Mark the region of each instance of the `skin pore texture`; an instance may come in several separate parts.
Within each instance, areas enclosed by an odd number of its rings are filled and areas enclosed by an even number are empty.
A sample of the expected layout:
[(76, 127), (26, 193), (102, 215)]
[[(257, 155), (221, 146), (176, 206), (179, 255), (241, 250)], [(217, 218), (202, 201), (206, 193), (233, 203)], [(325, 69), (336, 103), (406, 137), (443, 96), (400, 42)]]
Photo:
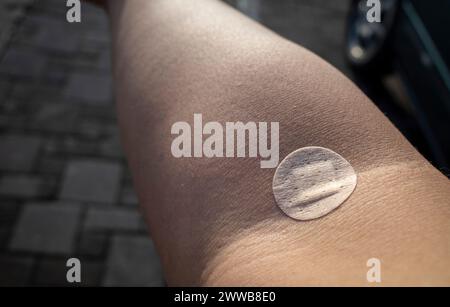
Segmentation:
[[(381, 260), (382, 285), (413, 285), (450, 284), (450, 183), (418, 153), (362, 92), (337, 70), (309, 51), (284, 39), (224, 4), (214, 0), (110, 0), (107, 4), (112, 26), (116, 98), (123, 143), (132, 172), (134, 182), (151, 235), (157, 247), (169, 285), (274, 285), (366, 285), (367, 260), (374, 257)], [(261, 169), (258, 159), (240, 158), (174, 158), (171, 154), (171, 125), (178, 121), (190, 121), (194, 113), (201, 113), (205, 121), (280, 122), (280, 160), (300, 147), (317, 146), (328, 148), (345, 157), (358, 175), (358, 184), (352, 195), (336, 210), (321, 218), (309, 221), (297, 221), (288, 217), (277, 207), (272, 190), (272, 181), (275, 169)]]

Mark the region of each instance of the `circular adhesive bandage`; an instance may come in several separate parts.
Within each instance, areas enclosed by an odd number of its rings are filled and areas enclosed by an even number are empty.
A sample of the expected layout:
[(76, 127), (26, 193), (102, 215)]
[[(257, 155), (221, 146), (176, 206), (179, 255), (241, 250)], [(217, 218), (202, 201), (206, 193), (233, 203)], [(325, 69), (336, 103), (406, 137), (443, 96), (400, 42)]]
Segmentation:
[(357, 176), (354, 170), (348, 161), (338, 154), (328, 149), (320, 147), (306, 147), (297, 150), (291, 153), (281, 162), (276, 171), (273, 180), (273, 191), (276, 202), (282, 211), (290, 217), (299, 220), (308, 220), (322, 217), (338, 207), (351, 195), (355, 188), (357, 183)]

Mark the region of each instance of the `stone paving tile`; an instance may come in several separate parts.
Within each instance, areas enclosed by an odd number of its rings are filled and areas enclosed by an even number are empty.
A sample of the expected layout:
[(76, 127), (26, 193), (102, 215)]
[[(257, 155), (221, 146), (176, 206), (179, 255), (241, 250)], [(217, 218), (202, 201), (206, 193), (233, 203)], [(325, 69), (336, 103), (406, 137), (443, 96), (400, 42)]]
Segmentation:
[(32, 257), (20, 257), (14, 256), (0, 255), (0, 287), (15, 286), (24, 286), (28, 285), (32, 272), (34, 261)]
[(32, 171), (34, 165), (42, 143), (40, 138), (38, 137), (23, 135), (15, 135), (9, 134), (9, 135), (0, 135), (0, 170), (7, 171), (24, 171), (22, 172)]
[(38, 172), (44, 174), (48, 174), (58, 176), (58, 177), (63, 174), (64, 168), (66, 163), (65, 159), (59, 156), (43, 155), (45, 156), (41, 156), (37, 169)]
[(6, 131), (10, 129), (12, 130), (15, 129), (19, 130), (23, 129), (26, 125), (27, 121), (27, 117), (25, 115), (21, 114), (12, 114), (2, 113), (2, 111), (0, 111), (0, 128), (2, 131)]
[(11, 233), (10, 229), (2, 227), (0, 227), (0, 250), (6, 249), (7, 245), (8, 245), (9, 239), (11, 235)]
[(10, 91), (11, 85), (8, 81), (2, 80), (0, 80), (0, 108), (4, 102), (4, 101), (8, 95), (9, 91)]
[(89, 256), (96, 257), (101, 256), (105, 253), (107, 246), (109, 236), (105, 233), (101, 233), (85, 231), (81, 235), (81, 239), (78, 245), (77, 250), (77, 254), (84, 256)]
[(83, 135), (57, 135), (54, 137), (50, 137), (45, 140), (44, 151), (48, 155), (73, 158), (67, 161), (67, 167), (72, 163), (70, 162), (79, 161), (87, 161), (91, 160), (96, 161), (107, 161), (99, 150), (99, 140), (95, 138), (87, 137)]
[(99, 106), (95, 105), (83, 105), (83, 107), (80, 111), (81, 118), (89, 119), (99, 121), (97, 122), (105, 124), (105, 129), (109, 129), (108, 126), (112, 125), (110, 124), (116, 125), (117, 121), (117, 115), (114, 108), (109, 105), (104, 106), (104, 105)]
[(46, 15), (34, 15), (29, 17), (23, 22), (22, 27), (19, 31), (17, 40), (35, 47), (63, 53), (73, 53), (78, 50), (80, 43), (79, 32), (75, 26), (72, 27), (64, 18), (56, 19), (58, 18), (50, 18)]
[(44, 149), (42, 150), (44, 150), (43, 154), (51, 157), (58, 156), (59, 138), (55, 136), (47, 136), (44, 140), (44, 146), (43, 144)]
[(0, 32), (0, 52), (2, 51), (5, 45), (9, 42), (11, 35), (11, 29), (13, 28), (12, 24), (14, 23), (13, 17), (12, 19), (9, 13), (3, 10), (0, 10), (0, 18), (1, 22), (0, 25), (2, 30)]
[(57, 18), (63, 20), (65, 20), (65, 14), (67, 10), (66, 4), (67, 2), (66, 1), (56, 0), (46, 0), (44, 1), (40, 0), (40, 1), (39, 5), (37, 5), (33, 6), (33, 10), (37, 11), (39, 13), (44, 13), (49, 15), (53, 18)]
[(2, 201), (0, 204), (0, 250), (6, 249), (9, 242), (10, 235), (11, 235), (14, 224), (16, 221), (20, 211), (20, 205), (16, 203)]
[(105, 209), (101, 209), (93, 208), (88, 211), (85, 221), (84, 228), (85, 232), (89, 230), (94, 231), (137, 231), (141, 230), (144, 231), (142, 220), (142, 216), (135, 210), (121, 209), (111, 208)]
[(109, 49), (105, 50), (107, 51), (101, 52), (103, 53), (99, 56), (98, 67), (99, 69), (110, 72), (111, 71), (112, 63), (111, 53)]
[(87, 31), (83, 36), (82, 45), (81, 43), (80, 53), (90, 55), (95, 56), (97, 60), (95, 63), (96, 67), (93, 68), (99, 69), (97, 68), (103, 69), (111, 67), (110, 63), (111, 59), (110, 54), (110, 48), (111, 41), (110, 37), (109, 32), (102, 29), (97, 28), (97, 29)]
[(97, 75), (76, 73), (71, 75), (69, 82), (65, 90), (65, 94), (68, 98), (79, 101), (85, 103), (96, 105), (104, 105), (112, 103), (112, 81), (110, 75)]
[(93, 261), (88, 261), (80, 259), (81, 261), (81, 286), (85, 287), (89, 287), (98, 286), (101, 284), (104, 271), (105, 264), (103, 262)]
[(120, 135), (116, 134), (114, 135), (109, 137), (100, 142), (100, 152), (103, 156), (117, 159), (121, 159), (125, 157), (124, 156), (119, 136)]
[(58, 64), (53, 62), (55, 61), (52, 59), (48, 60), (46, 68), (40, 81), (48, 86), (54, 86), (60, 88), (61, 88), (66, 84), (68, 77), (67, 72), (67, 68)]
[[(329, 0), (304, 0), (300, 1), (294, 0), (287, 0), (290, 1), (292, 5), (303, 6), (314, 6), (323, 9), (329, 10), (333, 10), (342, 14), (345, 14), (347, 11), (349, 6), (350, 0), (331, 1)], [(265, 1), (269, 1), (267, 0), (262, 0)]]
[(18, 251), (23, 251), (36, 252), (50, 254), (68, 254), (72, 253), (74, 248), (77, 228), (79, 224), (80, 212), (80, 208), (74, 204), (51, 203), (47, 204), (26, 204), (16, 225), (10, 245), (11, 250)]
[(38, 263), (35, 283), (39, 286), (73, 286), (73, 284), (67, 282), (66, 275), (68, 269), (69, 269), (66, 265), (66, 260), (56, 259), (57, 260), (51, 259), (43, 259)]
[(0, 115), (0, 130), (3, 131), (7, 129), (10, 121), (10, 119), (9, 115), (5, 114), (2, 112)]
[(126, 185), (122, 190), (120, 199), (120, 203), (123, 205), (133, 207), (137, 207), (139, 202), (138, 199), (138, 198), (134, 190), (133, 186), (129, 185)]
[(164, 284), (160, 262), (152, 242), (148, 237), (143, 237), (116, 235), (113, 239), (110, 254), (109, 252), (106, 274), (103, 284), (106, 286), (163, 286)]
[(90, 28), (90, 27), (95, 26), (98, 28), (103, 30), (103, 35), (105, 30), (108, 28), (108, 22), (107, 17), (104, 11), (104, 10), (97, 6), (86, 2), (85, 7), (85, 25)]
[(42, 131), (46, 132), (63, 133), (72, 133), (76, 132), (77, 120), (78, 120), (77, 115), (77, 109), (75, 106), (65, 103), (49, 103), (47, 102), (40, 107), (34, 114), (33, 112), (30, 127), (33, 129)]
[(121, 172), (121, 168), (119, 164), (105, 161), (103, 160), (95, 160), (76, 160), (69, 163), (66, 169), (63, 185), (60, 195), (61, 199), (77, 200), (87, 202), (96, 202), (108, 204), (114, 204), (118, 195)]
[(83, 135), (83, 137), (89, 139), (94, 140), (98, 140), (102, 135), (104, 128), (102, 124), (97, 121), (89, 120), (79, 120), (77, 130), (78, 128), (79, 133)]
[(1, 202), (0, 203), (0, 228), (13, 226), (14, 222), (15, 222), (19, 212), (20, 206), (19, 204), (13, 202), (9, 202), (3, 201)]
[[(11, 89), (10, 93), (8, 97), (13, 103), (25, 103), (29, 105), (35, 102), (43, 102), (41, 101), (50, 102), (54, 102), (61, 98), (60, 95), (60, 89), (54, 86), (48, 86), (48, 84), (44, 84), (37, 82), (14, 82)], [(39, 105), (42, 106), (42, 104)]]
[(37, 53), (30, 50), (15, 48), (13, 49), (9, 49), (2, 61), (0, 63), (0, 74), (4, 74), (17, 77), (37, 77), (42, 73), (45, 66), (46, 62), (45, 58), (38, 53)]
[(44, 197), (49, 192), (44, 189), (45, 184), (42, 178), (34, 175), (6, 175), (0, 178), (0, 196), (4, 197), (22, 199), (34, 199)]
[(81, 269), (81, 283), (69, 283), (67, 280), (66, 275), (69, 268), (66, 265), (68, 259), (44, 259), (38, 264), (35, 284), (39, 286), (95, 286), (100, 284), (103, 270), (103, 265), (97, 262), (80, 259)]
[(17, 22), (24, 14), (26, 7), (30, 4), (32, 0), (0, 0), (0, 54), (4, 48), (10, 40), (13, 32), (14, 27)]
[(95, 139), (85, 138), (81, 138), (78, 136), (66, 136), (60, 141), (58, 148), (58, 152), (66, 155), (77, 156), (75, 155), (84, 156), (98, 156), (99, 151), (98, 147), (99, 147), (98, 141)]

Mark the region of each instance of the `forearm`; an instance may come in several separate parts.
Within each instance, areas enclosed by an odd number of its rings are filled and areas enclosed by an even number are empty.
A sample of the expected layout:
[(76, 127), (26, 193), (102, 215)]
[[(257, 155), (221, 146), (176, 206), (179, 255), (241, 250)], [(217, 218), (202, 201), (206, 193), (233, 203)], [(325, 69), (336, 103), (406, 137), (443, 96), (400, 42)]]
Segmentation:
[[(124, 144), (140, 199), (152, 234), (162, 258), (168, 280), (172, 284), (245, 284), (356, 283), (364, 281), (366, 260), (376, 256), (391, 265), (386, 277), (388, 281), (419, 283), (422, 275), (424, 282), (448, 282), (449, 231), (449, 186), (447, 180), (429, 165), (359, 90), (336, 70), (306, 50), (283, 39), (219, 2), (207, 0), (192, 1), (142, 0), (123, 1), (111, 0), (110, 9), (114, 39), (115, 78), (120, 123)], [(308, 222), (294, 221), (281, 214), (274, 203), (271, 186), (274, 169), (260, 169), (258, 161), (247, 159), (176, 159), (171, 154), (171, 125), (178, 121), (192, 122), (193, 113), (202, 113), (205, 121), (280, 122), (280, 159), (299, 147), (314, 145), (332, 149), (346, 158), (358, 172), (358, 188), (340, 209), (323, 218)], [(404, 271), (404, 265), (416, 267)]]

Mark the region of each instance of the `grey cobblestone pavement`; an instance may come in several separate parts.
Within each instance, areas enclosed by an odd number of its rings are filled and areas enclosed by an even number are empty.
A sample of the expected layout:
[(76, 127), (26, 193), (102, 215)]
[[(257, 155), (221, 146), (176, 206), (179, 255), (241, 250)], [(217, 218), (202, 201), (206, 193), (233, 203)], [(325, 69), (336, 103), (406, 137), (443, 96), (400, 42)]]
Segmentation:
[(65, 1), (57, 0), (20, 1), (14, 0), (0, 0), (0, 51), (2, 56), (0, 67), (0, 285), (68, 286), (66, 261), (73, 256), (81, 260), (82, 286), (128, 286), (132, 285), (153, 286), (164, 285), (158, 257), (138, 209), (138, 202), (131, 183), (120, 146), (112, 98), (109, 35), (106, 17), (102, 11), (92, 6), (83, 4), (82, 24), (67, 24)]

